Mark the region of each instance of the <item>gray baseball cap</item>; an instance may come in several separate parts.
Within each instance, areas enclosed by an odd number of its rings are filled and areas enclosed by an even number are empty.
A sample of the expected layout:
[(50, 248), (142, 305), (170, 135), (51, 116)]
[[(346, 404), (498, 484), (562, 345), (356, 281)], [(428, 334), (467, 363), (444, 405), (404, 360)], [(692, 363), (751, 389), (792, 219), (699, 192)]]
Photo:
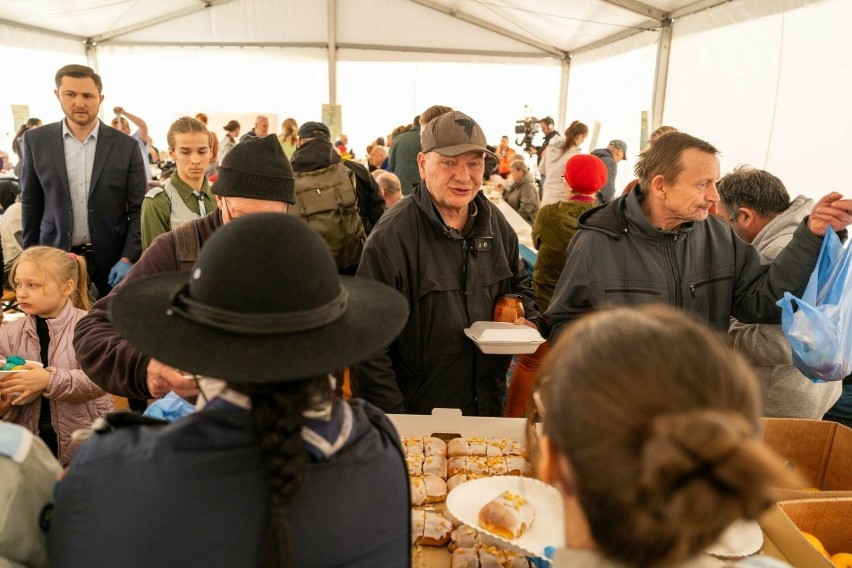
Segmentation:
[(494, 155), (486, 147), (486, 138), (479, 125), (467, 115), (458, 111), (450, 111), (432, 120), (421, 130), (421, 146), (423, 154), (433, 151), (445, 156), (456, 156), (468, 152), (479, 151)]
[(615, 139), (610, 142), (609, 145), (614, 147), (624, 152), (624, 159), (628, 158), (627, 157), (627, 146), (625, 142), (619, 139)]

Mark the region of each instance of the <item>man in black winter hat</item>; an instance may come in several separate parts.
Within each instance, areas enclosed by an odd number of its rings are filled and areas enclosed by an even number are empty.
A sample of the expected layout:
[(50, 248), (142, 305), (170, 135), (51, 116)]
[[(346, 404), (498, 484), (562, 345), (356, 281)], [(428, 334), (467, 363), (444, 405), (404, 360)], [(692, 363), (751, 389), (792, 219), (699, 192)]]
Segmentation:
[[(293, 170), (276, 137), (270, 135), (263, 138), (244, 141), (233, 148), (219, 166), (219, 176), (212, 189), (217, 201), (217, 209), (204, 217), (184, 224), (156, 238), (128, 274), (125, 280), (132, 281), (151, 274), (189, 268), (197, 259), (198, 251), (215, 230), (232, 220), (251, 213), (270, 212), (286, 213), (290, 204), (295, 204)], [(139, 352), (117, 332), (108, 319), (108, 311), (114, 297), (112, 293), (96, 303), (77, 326), (73, 343), (81, 366), (90, 379), (109, 393), (135, 399), (160, 398), (172, 390), (183, 397), (197, 394), (197, 382), (185, 378), (180, 371)]]

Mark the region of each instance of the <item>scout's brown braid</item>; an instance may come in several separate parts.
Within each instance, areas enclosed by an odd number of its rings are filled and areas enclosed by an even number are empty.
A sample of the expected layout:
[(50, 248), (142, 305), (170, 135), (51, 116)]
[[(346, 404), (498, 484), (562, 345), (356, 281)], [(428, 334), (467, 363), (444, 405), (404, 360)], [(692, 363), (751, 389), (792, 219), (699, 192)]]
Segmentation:
[(269, 518), (263, 556), (263, 566), (268, 568), (293, 567), (293, 545), (287, 515), (287, 508), (301, 486), (308, 458), (301, 435), (304, 411), (312, 407), (319, 401), (326, 401), (331, 395), (328, 380), (325, 376), (301, 381), (264, 385), (237, 387), (250, 396), (255, 429), (263, 452), (264, 463), (268, 474), (269, 492)]

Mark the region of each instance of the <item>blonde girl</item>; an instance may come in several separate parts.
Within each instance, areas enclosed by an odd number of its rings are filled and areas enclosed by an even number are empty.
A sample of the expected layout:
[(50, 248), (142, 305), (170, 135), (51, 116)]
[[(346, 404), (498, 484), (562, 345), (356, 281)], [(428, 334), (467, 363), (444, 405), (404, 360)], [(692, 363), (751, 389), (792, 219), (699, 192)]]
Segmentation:
[(298, 125), (294, 118), (286, 118), (282, 124), (282, 132), (278, 137), (280, 143), (285, 154), (289, 161), (297, 146), (297, 140)]
[(37, 246), (22, 251), (10, 270), (9, 282), (16, 293), (18, 304), (27, 316), (2, 326), (0, 330), (0, 357), (18, 356), (28, 361), (21, 372), (0, 377), (0, 415), (4, 421), (14, 422), (27, 428), (44, 440), (63, 466), (69, 463), (73, 449), (71, 436), (75, 430), (90, 427), (95, 419), (113, 410), (112, 398), (91, 381), (80, 368), (72, 344), (76, 324), (90, 306), (85, 259), (53, 247)]

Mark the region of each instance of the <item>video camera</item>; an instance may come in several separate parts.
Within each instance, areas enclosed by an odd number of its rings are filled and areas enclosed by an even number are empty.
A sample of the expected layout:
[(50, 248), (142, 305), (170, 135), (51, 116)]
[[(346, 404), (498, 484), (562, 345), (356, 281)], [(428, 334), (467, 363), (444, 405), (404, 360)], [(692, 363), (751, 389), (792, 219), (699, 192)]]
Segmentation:
[(529, 153), (533, 146), (533, 137), (540, 131), (539, 119), (532, 116), (528, 116), (520, 120), (516, 121), (515, 133), (524, 136), (519, 136), (516, 140), (516, 145), (523, 146), (524, 150)]

